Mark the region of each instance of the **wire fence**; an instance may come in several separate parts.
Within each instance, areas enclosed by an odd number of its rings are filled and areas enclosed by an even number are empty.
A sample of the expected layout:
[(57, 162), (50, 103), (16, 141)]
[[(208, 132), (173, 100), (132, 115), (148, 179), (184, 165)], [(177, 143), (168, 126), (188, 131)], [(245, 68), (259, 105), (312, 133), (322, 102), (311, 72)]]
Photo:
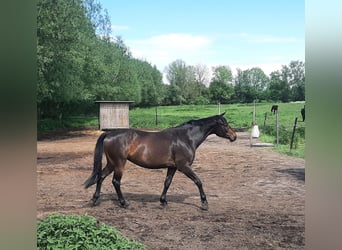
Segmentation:
[(294, 121), (292, 126), (280, 124), (278, 117), (278, 112), (274, 113), (276, 114), (275, 124), (274, 121), (270, 123), (268, 119), (268, 113), (265, 113), (263, 125), (261, 129), (264, 134), (274, 137), (276, 145), (282, 144), (283, 145), (289, 145), (289, 149), (297, 148), (301, 144), (305, 144), (305, 123), (303, 120), (299, 120), (298, 117), (294, 117)]

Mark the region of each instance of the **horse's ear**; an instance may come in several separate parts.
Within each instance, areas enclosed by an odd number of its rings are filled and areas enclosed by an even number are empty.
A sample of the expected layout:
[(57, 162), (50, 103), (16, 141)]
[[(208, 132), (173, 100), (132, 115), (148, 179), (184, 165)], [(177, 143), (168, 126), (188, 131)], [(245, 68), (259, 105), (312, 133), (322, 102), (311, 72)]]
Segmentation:
[(220, 115), (220, 116), (224, 116), (226, 112), (225, 112)]

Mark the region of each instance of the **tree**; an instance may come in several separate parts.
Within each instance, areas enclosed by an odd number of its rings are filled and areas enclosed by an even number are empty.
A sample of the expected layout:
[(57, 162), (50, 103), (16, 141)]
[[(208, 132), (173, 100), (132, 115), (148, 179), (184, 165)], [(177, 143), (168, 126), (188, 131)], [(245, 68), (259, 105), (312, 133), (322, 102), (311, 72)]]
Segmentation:
[(209, 92), (207, 87), (209, 84), (210, 78), (209, 74), (209, 70), (207, 66), (203, 64), (198, 64), (192, 67), (192, 71), (194, 76), (194, 87), (193, 91), (194, 93), (195, 102), (205, 103), (209, 103)]
[(168, 100), (172, 100), (172, 104), (179, 104), (186, 103), (187, 98), (189, 94), (189, 89), (187, 88), (188, 78), (189, 80), (188, 72), (188, 68), (185, 63), (185, 62), (179, 59), (170, 64), (166, 68), (166, 77), (169, 82), (171, 87), (169, 90), (171, 90), (170, 96), (171, 95), (177, 95), (175, 96), (171, 96), (173, 97)]
[(242, 103), (246, 103), (249, 98), (247, 96), (248, 90), (246, 87), (246, 81), (244, 72), (239, 68), (237, 68), (237, 75), (234, 79), (235, 84), (234, 85), (234, 92), (236, 100)]
[(39, 119), (46, 118), (60, 119), (66, 115), (88, 113), (90, 106), (94, 111), (94, 100), (133, 100), (135, 105), (155, 105), (161, 101), (164, 91), (160, 91), (162, 83), (162, 75), (156, 68), (143, 61), (133, 58), (128, 48), (121, 37), (111, 38), (110, 22), (107, 11), (102, 8), (95, 0), (77, 0), (73, 1), (61, 0), (39, 0), (37, 4), (37, 109)]
[(291, 61), (288, 67), (289, 75), (288, 81), (291, 91), (291, 99), (294, 101), (301, 101), (305, 100), (305, 65), (303, 62), (297, 61)]
[(110, 18), (109, 17), (107, 9), (103, 9), (100, 3), (95, 2), (95, 0), (83, 0), (83, 5), (86, 9), (86, 16), (91, 23), (93, 29), (98, 36), (107, 41), (109, 41), (112, 33), (111, 26)]
[(213, 67), (213, 78), (212, 78), (210, 83), (209, 90), (212, 102), (216, 102), (225, 103), (231, 102), (232, 97), (234, 92), (234, 89), (232, 83), (233, 78), (232, 76), (232, 72), (229, 66), (219, 66), (217, 67)]
[(250, 69), (247, 71), (249, 83), (251, 87), (252, 97), (253, 95), (255, 101), (257, 99), (260, 100), (264, 100), (265, 98), (264, 93), (266, 89), (269, 82), (269, 79), (262, 69), (258, 67), (253, 67), (255, 68)]
[(249, 103), (255, 100), (265, 100), (266, 98), (265, 91), (267, 87), (269, 80), (266, 74), (258, 67), (253, 68), (243, 71), (240, 69), (237, 70), (237, 75), (235, 79), (235, 84), (234, 89), (237, 100), (241, 102), (245, 102)]
[(270, 75), (269, 96), (272, 101), (277, 101), (288, 102), (290, 99), (290, 89), (288, 84), (286, 80), (286, 72), (275, 71), (270, 74)]
[(140, 103), (141, 99), (141, 86), (138, 81), (138, 78), (136, 70), (133, 63), (134, 59), (129, 58), (127, 57), (123, 57), (120, 62), (120, 66), (118, 76), (116, 83), (119, 87), (119, 91), (117, 95), (116, 100), (131, 100), (138, 104)]
[(165, 86), (167, 85), (163, 84), (163, 77), (162, 73), (158, 70), (156, 66), (154, 64), (152, 71), (152, 75), (153, 81), (156, 91), (156, 97), (154, 106), (155, 105), (160, 105), (165, 97), (166, 90)]
[(162, 75), (155, 66), (153, 67), (147, 62), (135, 59), (135, 71), (137, 75), (139, 84), (141, 85), (141, 99), (140, 106), (147, 107), (155, 106), (160, 104), (164, 94), (162, 86)]
[(272, 100), (280, 100), (284, 102), (293, 101), (300, 101), (305, 100), (305, 66), (303, 62), (297, 61), (291, 61), (289, 65), (283, 65), (280, 71), (276, 71), (271, 73), (270, 83), (268, 91)]
[(194, 66), (193, 67), (193, 72), (195, 79), (197, 85), (199, 86), (203, 86), (205, 87), (209, 85), (210, 78), (209, 71), (208, 67), (206, 65), (202, 64), (198, 64)]
[(63, 0), (57, 1), (39, 0), (37, 4), (37, 10), (38, 14), (37, 19), (37, 95), (38, 116), (46, 115), (61, 118), (65, 110), (66, 104), (74, 100), (82, 98), (83, 89), (84, 85), (81, 79), (81, 75), (83, 70), (84, 56), (83, 56), (87, 46), (87, 40), (84, 38), (89, 36), (92, 32), (89, 20), (86, 18), (85, 11), (80, 0), (72, 1)]

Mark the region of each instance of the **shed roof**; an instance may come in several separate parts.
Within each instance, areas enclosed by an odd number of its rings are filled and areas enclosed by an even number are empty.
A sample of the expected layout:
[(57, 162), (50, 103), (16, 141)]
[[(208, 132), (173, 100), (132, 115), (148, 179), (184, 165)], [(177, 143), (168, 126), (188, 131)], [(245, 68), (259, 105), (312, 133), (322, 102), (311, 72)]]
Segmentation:
[(117, 103), (119, 104), (122, 103), (120, 104), (125, 103), (132, 103), (135, 101), (95, 101), (95, 103)]

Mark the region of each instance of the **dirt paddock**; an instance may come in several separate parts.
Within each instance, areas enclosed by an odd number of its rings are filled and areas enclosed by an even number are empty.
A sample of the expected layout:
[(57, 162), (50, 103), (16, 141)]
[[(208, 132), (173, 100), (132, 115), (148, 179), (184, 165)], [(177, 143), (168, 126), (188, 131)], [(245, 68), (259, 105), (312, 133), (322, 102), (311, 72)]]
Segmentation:
[(282, 155), (275, 152), (270, 148), (249, 146), (249, 133), (239, 132), (237, 141), (231, 143), (227, 140), (212, 135), (197, 149), (195, 161), (192, 167), (201, 180), (208, 199), (209, 211), (202, 211), (198, 189), (192, 181), (178, 171), (175, 176), (168, 192), (168, 208), (162, 209), (159, 200), (167, 170), (152, 170), (144, 169), (128, 163), (122, 179), (122, 191), (130, 206), (125, 209), (118, 206), (117, 196), (111, 183), (111, 175), (104, 181), (99, 205), (93, 208), (88, 204), (95, 190), (95, 185), (85, 190), (82, 185), (92, 172), (93, 151), (99, 132), (94, 130), (82, 130), (45, 137), (37, 142), (37, 218), (41, 219), (54, 212), (69, 214), (88, 214), (95, 217), (100, 221), (116, 227), (122, 234), (145, 244), (150, 249), (304, 249), (305, 241), (304, 231), (305, 179), (305, 160)]

